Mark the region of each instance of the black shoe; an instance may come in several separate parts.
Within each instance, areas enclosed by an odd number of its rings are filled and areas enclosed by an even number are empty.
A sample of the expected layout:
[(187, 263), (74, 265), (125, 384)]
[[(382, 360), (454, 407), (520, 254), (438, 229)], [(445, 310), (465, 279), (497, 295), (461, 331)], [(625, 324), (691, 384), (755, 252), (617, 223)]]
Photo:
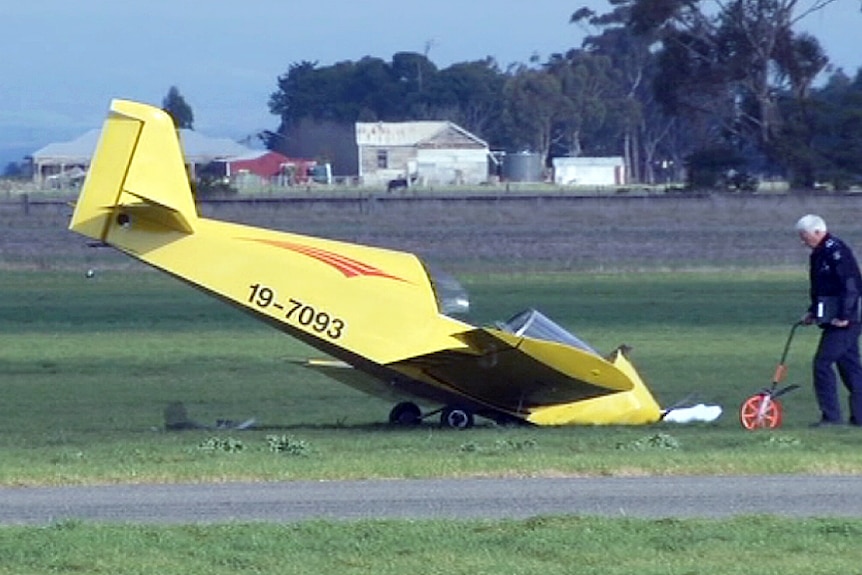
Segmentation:
[(808, 426), (811, 428), (823, 428), (843, 426), (843, 422), (839, 420), (826, 420), (824, 419), (813, 423)]

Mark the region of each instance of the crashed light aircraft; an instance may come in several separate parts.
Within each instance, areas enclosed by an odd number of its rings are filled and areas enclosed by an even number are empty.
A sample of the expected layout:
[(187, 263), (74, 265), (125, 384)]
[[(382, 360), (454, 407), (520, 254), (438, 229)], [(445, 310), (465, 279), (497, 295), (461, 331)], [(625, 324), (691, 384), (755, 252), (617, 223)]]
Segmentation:
[(415, 254), (217, 221), (198, 216), (175, 126), (167, 114), (154, 106), (114, 99), (69, 226), (71, 230), (115, 248), (255, 316), (283, 332), (325, 353), (329, 358), (304, 364), (358, 390), (394, 400), (389, 422), (409, 425), (438, 412), (445, 427), (470, 427), (478, 415), (501, 423), (518, 422), (540, 425), (601, 424), (646, 424), (658, 421), (663, 412), (621, 348), (606, 358), (536, 310), (528, 310), (492, 327), (478, 327), (455, 318), (451, 312), (467, 304), (456, 281), (433, 272)]

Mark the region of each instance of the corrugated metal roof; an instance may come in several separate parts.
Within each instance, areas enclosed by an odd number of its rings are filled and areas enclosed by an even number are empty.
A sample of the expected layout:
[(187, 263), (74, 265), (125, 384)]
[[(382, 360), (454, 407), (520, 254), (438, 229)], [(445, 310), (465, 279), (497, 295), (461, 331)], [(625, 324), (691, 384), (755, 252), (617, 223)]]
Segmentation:
[[(230, 159), (238, 157), (256, 157), (266, 152), (248, 148), (228, 138), (214, 138), (203, 135), (193, 130), (181, 129), (180, 134), (181, 143), (187, 162), (200, 163), (207, 163), (215, 160)], [(31, 156), (35, 162), (44, 164), (49, 163), (79, 163), (84, 164), (90, 161), (97, 145), (101, 129), (93, 129), (73, 140), (49, 144), (34, 152)]]
[(180, 138), (185, 157), (187, 162), (204, 163), (216, 160), (229, 159), (240, 157), (248, 157), (265, 153), (265, 151), (253, 150), (234, 141), (229, 138), (208, 137), (193, 130), (184, 129), (180, 131)]
[(466, 137), (482, 145), (487, 146), (484, 141), (450, 121), (413, 121), (409, 122), (379, 122), (367, 123), (359, 122), (355, 124), (357, 146), (414, 146), (433, 139), (437, 135), (450, 128), (462, 134)]
[(78, 137), (68, 142), (58, 142), (49, 144), (38, 150), (31, 155), (34, 161), (41, 163), (52, 162), (72, 164), (77, 163), (83, 164), (88, 163), (93, 154), (100, 135), (100, 129), (92, 129)]

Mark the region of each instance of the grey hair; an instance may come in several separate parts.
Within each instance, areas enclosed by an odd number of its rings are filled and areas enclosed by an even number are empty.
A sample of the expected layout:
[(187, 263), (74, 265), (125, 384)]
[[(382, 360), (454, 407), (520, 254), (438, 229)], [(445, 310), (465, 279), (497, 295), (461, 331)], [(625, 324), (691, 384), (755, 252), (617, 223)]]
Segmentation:
[(797, 222), (795, 226), (796, 231), (801, 233), (804, 232), (810, 233), (823, 232), (827, 232), (827, 225), (823, 218), (819, 216), (811, 214), (809, 214), (800, 218)]

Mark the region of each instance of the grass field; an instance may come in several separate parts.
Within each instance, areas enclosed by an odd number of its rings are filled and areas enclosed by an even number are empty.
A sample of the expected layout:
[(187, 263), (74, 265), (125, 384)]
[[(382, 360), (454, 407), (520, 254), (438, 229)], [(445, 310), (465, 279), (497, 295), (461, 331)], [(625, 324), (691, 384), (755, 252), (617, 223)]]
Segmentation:
[[(663, 406), (684, 400), (720, 404), (726, 412), (715, 424), (632, 427), (508, 428), (483, 422), (468, 432), (445, 431), (431, 422), (405, 431), (383, 425), (390, 405), (305, 371), (289, 361), (316, 353), (186, 286), (105, 250), (90, 250), (64, 230), (68, 207), (36, 207), (24, 217), (17, 206), (0, 206), (0, 484), (5, 485), (490, 475), (563, 475), (811, 473), (862, 473), (859, 433), (852, 429), (810, 430), (806, 425), (817, 417), (808, 374), (817, 332), (800, 329), (790, 351), (788, 380), (803, 387), (784, 397), (786, 424), (775, 432), (745, 432), (735, 417), (740, 401), (769, 383), (791, 325), (805, 306), (805, 257), (792, 232), (792, 222), (805, 211), (819, 211), (853, 245), (862, 245), (855, 198), (719, 199), (699, 203), (545, 203), (416, 207), (384, 204), (368, 211), (312, 205), (296, 210), (204, 206), (212, 215), (418, 251), (454, 271), (472, 294), (471, 321), (482, 325), (533, 305), (604, 352), (624, 342), (634, 347), (633, 360)], [(261, 573), (399, 573), (409, 571), (460, 573), (858, 573), (860, 520), (745, 518), (718, 521), (605, 519), (568, 517), (520, 521), (307, 523), (293, 526), (253, 525), (167, 527), (104, 526), (67, 522), (44, 528), (0, 528), (0, 573)], [(212, 425), (219, 419), (257, 418), (256, 430), (163, 431), (163, 409), (179, 400), (194, 420)]]
[[(817, 414), (808, 382), (810, 357), (817, 337), (814, 329), (799, 331), (789, 356), (790, 380), (803, 384), (803, 389), (784, 396), (786, 423), (777, 432), (749, 433), (739, 427), (736, 410), (743, 399), (769, 383), (789, 329), (803, 301), (805, 277), (791, 272), (692, 272), (673, 274), (600, 274), (482, 275), (463, 278), (476, 303), (470, 320), (482, 325), (534, 304), (603, 352), (625, 342), (634, 347), (633, 359), (663, 407), (683, 401), (722, 405), (726, 413), (714, 424), (592, 428), (501, 428), (481, 419), (477, 429), (462, 433), (440, 429), (433, 420), (417, 429), (393, 430), (384, 424), (391, 405), (323, 378), (291, 362), (318, 354), (223, 304), (152, 270), (107, 271), (92, 278), (66, 272), (4, 271), (0, 362), (4, 375), (4, 400), (0, 406), (0, 482), (6, 485), (140, 481), (453, 476), (472, 475), (856, 472), (862, 470), (857, 433), (852, 428), (826, 433), (806, 429)], [(241, 421), (254, 416), (258, 428), (250, 431), (212, 429), (165, 433), (162, 412), (172, 402), (183, 402), (191, 418), (213, 427), (219, 419)]]
[(70, 522), (43, 529), (0, 529), (0, 575), (55, 573), (122, 574), (179, 573), (187, 575), (217, 575), (242, 573), (396, 575), (407, 573), (492, 575), (504, 574), (675, 575), (718, 573), (729, 575), (829, 575), (858, 573), (862, 555), (858, 540), (862, 532), (862, 520), (792, 520), (763, 517), (744, 517), (726, 521), (607, 519), (572, 517), (548, 517), (519, 521), (364, 521), (352, 523), (312, 522), (294, 525), (241, 525), (160, 527), (142, 526), (91, 526)]

